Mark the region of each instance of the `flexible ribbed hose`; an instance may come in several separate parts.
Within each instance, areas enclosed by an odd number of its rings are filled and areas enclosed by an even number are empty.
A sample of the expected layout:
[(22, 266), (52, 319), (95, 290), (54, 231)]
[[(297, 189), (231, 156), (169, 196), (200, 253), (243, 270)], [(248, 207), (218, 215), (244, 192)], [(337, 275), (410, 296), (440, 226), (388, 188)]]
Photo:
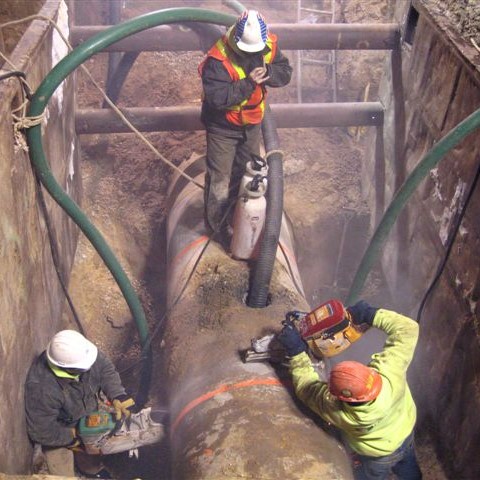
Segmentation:
[(262, 124), (262, 131), (268, 163), (268, 177), (267, 204), (265, 224), (258, 257), (255, 263), (247, 300), (247, 306), (254, 308), (263, 308), (267, 306), (270, 283), (273, 271), (280, 234), (283, 210), (283, 155), (279, 148), (280, 143), (278, 138), (275, 120), (268, 104), (266, 103), (265, 114)]

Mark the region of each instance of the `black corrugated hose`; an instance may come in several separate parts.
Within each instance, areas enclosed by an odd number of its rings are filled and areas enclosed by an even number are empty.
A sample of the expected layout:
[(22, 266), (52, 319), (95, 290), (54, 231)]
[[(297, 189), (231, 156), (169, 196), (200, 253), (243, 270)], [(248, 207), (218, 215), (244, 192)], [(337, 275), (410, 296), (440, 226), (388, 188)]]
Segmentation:
[(263, 308), (267, 306), (269, 299), (269, 287), (273, 270), (280, 234), (283, 209), (283, 154), (279, 149), (279, 139), (277, 134), (276, 123), (270, 108), (266, 103), (264, 119), (262, 123), (262, 131), (268, 164), (268, 176), (267, 203), (265, 224), (263, 236), (261, 242), (259, 256), (254, 266), (247, 301), (248, 306), (254, 308)]

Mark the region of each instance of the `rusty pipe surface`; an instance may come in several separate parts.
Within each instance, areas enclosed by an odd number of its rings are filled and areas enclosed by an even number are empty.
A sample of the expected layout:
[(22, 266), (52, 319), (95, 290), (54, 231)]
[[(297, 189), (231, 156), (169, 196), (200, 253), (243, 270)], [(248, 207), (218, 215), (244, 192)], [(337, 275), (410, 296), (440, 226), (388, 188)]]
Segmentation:
[[(282, 24), (269, 24), (270, 31), (278, 35), (281, 40), (281, 50), (391, 50), (399, 47), (400, 31), (398, 24)], [(177, 26), (159, 26), (136, 34), (115, 43), (105, 48), (104, 51), (191, 51), (202, 50), (199, 39), (193, 31), (181, 29)], [(105, 30), (109, 26), (74, 26), (71, 31), (71, 42), (75, 47), (89, 38)]]
[[(296, 128), (350, 126), (376, 126), (383, 125), (384, 111), (381, 102), (346, 102), (342, 103), (281, 104), (272, 104), (271, 109), (275, 117), (278, 128)], [(200, 120), (200, 107), (194, 106), (178, 106), (174, 107), (135, 107), (121, 110), (137, 129), (147, 132), (158, 131), (184, 131), (203, 130), (204, 127)], [(111, 133), (131, 133), (131, 131), (113, 111), (101, 109), (79, 109), (76, 114), (76, 134)]]
[[(276, 369), (265, 363), (243, 363), (238, 352), (249, 347), (251, 338), (278, 330), (285, 312), (293, 308), (308, 309), (307, 303), (281, 258), (276, 263), (271, 284), (272, 303), (263, 309), (250, 309), (244, 303), (249, 277), (248, 263), (231, 259), (216, 242), (212, 242), (204, 249), (208, 240), (203, 219), (203, 192), (176, 173), (170, 183), (167, 231), (168, 247), (168, 293), (169, 315), (164, 336), (164, 353), (171, 419), (171, 448), (173, 477), (177, 479), (285, 478), (352, 479), (350, 462), (340, 444), (331, 434), (323, 430), (301, 410), (288, 383), (289, 374), (280, 367)], [(199, 157), (185, 163), (186, 174), (192, 175), (203, 170), (197, 165), (204, 160)], [(296, 269), (295, 258), (292, 254), (290, 267)], [(198, 173), (196, 179), (201, 182), (203, 173)]]

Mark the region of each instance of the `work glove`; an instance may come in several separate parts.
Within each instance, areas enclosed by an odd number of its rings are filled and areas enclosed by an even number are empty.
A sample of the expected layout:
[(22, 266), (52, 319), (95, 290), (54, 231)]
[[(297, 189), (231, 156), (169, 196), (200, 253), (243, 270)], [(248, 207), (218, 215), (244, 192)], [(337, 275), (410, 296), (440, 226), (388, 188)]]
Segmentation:
[(283, 327), (279, 335), (278, 334), (278, 339), (285, 348), (287, 355), (292, 357), (298, 354), (307, 350), (307, 346), (303, 339), (291, 320), (285, 320), (283, 323)]
[(74, 449), (78, 449), (81, 447), (82, 443), (81, 439), (77, 436), (77, 433), (75, 428), (72, 428), (71, 431), (72, 431), (72, 435), (73, 437), (71, 442), (67, 445), (66, 444), (66, 448), (73, 450)]
[(361, 300), (352, 306), (347, 307), (347, 310), (350, 314), (352, 318), (352, 322), (356, 325), (360, 325), (365, 324), (369, 326), (372, 326), (374, 318), (378, 309), (379, 308), (369, 305), (366, 301)]
[(129, 395), (123, 394), (125, 395), (120, 395), (115, 398), (112, 403), (115, 411), (116, 420), (119, 421), (123, 418), (122, 417), (128, 418), (131, 414), (130, 408), (135, 405), (135, 401)]

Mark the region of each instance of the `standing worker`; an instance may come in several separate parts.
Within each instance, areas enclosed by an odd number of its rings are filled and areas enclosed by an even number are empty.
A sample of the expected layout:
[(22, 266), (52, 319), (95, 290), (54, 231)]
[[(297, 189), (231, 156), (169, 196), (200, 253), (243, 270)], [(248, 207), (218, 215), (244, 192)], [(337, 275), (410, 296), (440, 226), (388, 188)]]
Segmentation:
[(99, 395), (102, 391), (113, 404), (117, 421), (130, 415), (130, 409), (136, 403), (126, 392), (121, 382), (120, 377), (113, 364), (96, 346), (81, 334), (73, 330), (63, 330), (54, 335), (46, 349), (33, 363), (28, 373), (25, 388), (25, 404), (28, 435), (33, 442), (41, 445), (51, 475), (74, 477), (74, 459), (73, 450), (82, 445), (75, 428), (81, 418), (99, 409)]
[(372, 326), (384, 331), (388, 335), (382, 352), (374, 354), (368, 366), (352, 361), (343, 361), (333, 367), (327, 383), (320, 380), (306, 352), (307, 346), (292, 322), (286, 323), (278, 337), (290, 357), (290, 368), (296, 394), (305, 404), (325, 420), (340, 429), (347, 447), (353, 451), (353, 471), (356, 480), (384, 480), (392, 472), (401, 480), (420, 480), (422, 476), (416, 459), (413, 442), (413, 432), (416, 421), (416, 407), (406, 380), (406, 373), (413, 356), (418, 337), (419, 327), (414, 320), (392, 311), (374, 308), (363, 300), (346, 309), (353, 323), (358, 326)]
[(260, 154), (260, 125), (264, 116), (267, 87), (281, 87), (287, 85), (291, 79), (292, 69), (287, 58), (283, 55), (277, 45), (277, 36), (269, 33), (264, 18), (255, 10), (245, 11), (209, 51), (199, 68), (203, 86), (203, 98), (201, 119), (206, 128), (207, 152), (207, 167), (205, 185), (205, 215), (207, 224), (213, 230), (228, 235), (228, 221), (230, 217), (222, 222), (238, 192), (238, 187), (245, 170), (245, 165), (253, 154)]

